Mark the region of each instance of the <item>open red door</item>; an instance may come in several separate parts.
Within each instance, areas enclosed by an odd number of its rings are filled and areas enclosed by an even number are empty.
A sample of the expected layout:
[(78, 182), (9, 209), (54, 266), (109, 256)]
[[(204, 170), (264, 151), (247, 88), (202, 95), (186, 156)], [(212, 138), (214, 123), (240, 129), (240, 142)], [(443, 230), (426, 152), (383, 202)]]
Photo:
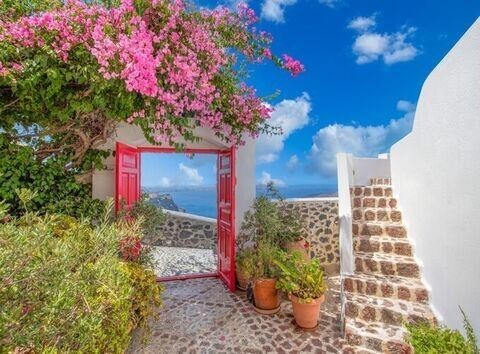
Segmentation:
[(218, 226), (218, 269), (220, 277), (231, 291), (235, 291), (235, 181), (235, 149), (233, 148), (227, 151), (221, 152), (218, 156), (217, 169), (218, 177), (218, 216), (217, 220)]
[(115, 208), (117, 212), (122, 207), (128, 210), (131, 208), (134, 203), (140, 199), (140, 154), (137, 148), (117, 142), (116, 145), (116, 177)]

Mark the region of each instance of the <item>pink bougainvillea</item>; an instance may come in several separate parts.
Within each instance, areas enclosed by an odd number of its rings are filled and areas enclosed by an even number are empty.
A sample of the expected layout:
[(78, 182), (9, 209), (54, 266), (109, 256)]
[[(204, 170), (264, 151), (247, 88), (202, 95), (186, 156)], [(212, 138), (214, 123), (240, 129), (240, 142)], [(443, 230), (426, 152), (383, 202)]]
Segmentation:
[[(305, 69), (300, 62), (287, 55), (280, 58), (273, 55), (269, 48), (271, 36), (252, 27), (257, 20), (255, 13), (242, 3), (236, 12), (221, 7), (213, 10), (198, 11), (191, 9), (181, 0), (142, 0), (141, 7), (132, 0), (123, 0), (119, 6), (110, 8), (85, 3), (78, 0), (67, 0), (61, 8), (10, 21), (0, 21), (0, 41), (24, 49), (51, 51), (62, 62), (68, 65), (72, 60), (72, 53), (80, 48), (86, 50), (97, 63), (100, 77), (108, 81), (118, 81), (124, 85), (127, 91), (138, 94), (139, 102), (127, 118), (127, 122), (141, 125), (151, 140), (159, 144), (167, 144), (193, 130), (196, 125), (212, 128), (221, 138), (241, 144), (241, 136), (245, 133), (255, 136), (261, 132), (270, 114), (270, 108), (256, 94), (254, 89), (243, 84), (236, 67), (240, 56), (254, 63), (267, 59), (296, 76)], [(13, 76), (22, 69), (22, 63), (0, 61), (0, 76)]]

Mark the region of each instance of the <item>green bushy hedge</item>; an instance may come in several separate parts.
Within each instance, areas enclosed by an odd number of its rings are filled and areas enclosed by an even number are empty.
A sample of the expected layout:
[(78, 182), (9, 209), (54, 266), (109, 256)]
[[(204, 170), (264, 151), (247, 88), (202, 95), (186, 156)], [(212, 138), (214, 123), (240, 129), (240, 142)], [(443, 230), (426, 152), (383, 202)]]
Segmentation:
[(418, 323), (406, 324), (407, 334), (406, 338), (407, 342), (411, 344), (417, 354), (455, 353), (456, 354), (480, 354), (478, 343), (474, 330), (463, 310), (460, 309), (462, 313), (465, 332), (467, 336), (463, 336), (458, 330), (453, 330), (443, 326), (436, 326), (429, 323), (420, 322)]
[(20, 200), (15, 190), (25, 188), (37, 192), (36, 196), (29, 204), (29, 210), (43, 213), (58, 213), (78, 217), (98, 217), (104, 207), (102, 202), (91, 197), (91, 185), (77, 183), (75, 179), (79, 169), (66, 169), (65, 167), (68, 162), (68, 156), (58, 157), (53, 156), (45, 160), (38, 159), (35, 155), (35, 150), (32, 146), (15, 144), (4, 134), (0, 134), (0, 200), (5, 200), (10, 206), (9, 212), (15, 216), (21, 215), (24, 211), (20, 206)]
[(119, 241), (130, 236), (132, 229), (124, 223), (120, 224), (105, 221), (94, 228), (88, 221), (79, 221), (71, 217), (26, 213), (21, 218), (5, 221), (5, 213), (0, 211), (0, 240), (0, 352), (22, 351), (40, 353), (122, 353), (129, 346), (131, 330), (144, 323), (160, 303), (161, 286), (157, 284), (155, 275), (138, 262), (126, 261), (119, 257)]

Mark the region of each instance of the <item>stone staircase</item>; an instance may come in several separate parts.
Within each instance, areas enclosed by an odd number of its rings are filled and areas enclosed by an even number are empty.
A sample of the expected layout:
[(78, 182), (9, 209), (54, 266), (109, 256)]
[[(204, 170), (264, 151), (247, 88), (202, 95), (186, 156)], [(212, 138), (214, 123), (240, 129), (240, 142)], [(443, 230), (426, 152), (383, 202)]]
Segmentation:
[(420, 269), (413, 256), (412, 246), (407, 237), (407, 232), (402, 223), (402, 213), (397, 208), (397, 200), (393, 197), (390, 179), (371, 179), (371, 186), (360, 186), (351, 189), (353, 246), (355, 262), (355, 274), (343, 277), (342, 301), (344, 306), (345, 336), (349, 344), (359, 353), (412, 353), (412, 349), (404, 340), (403, 323), (422, 320), (435, 322), (435, 318), (428, 304), (428, 293), (420, 279)]

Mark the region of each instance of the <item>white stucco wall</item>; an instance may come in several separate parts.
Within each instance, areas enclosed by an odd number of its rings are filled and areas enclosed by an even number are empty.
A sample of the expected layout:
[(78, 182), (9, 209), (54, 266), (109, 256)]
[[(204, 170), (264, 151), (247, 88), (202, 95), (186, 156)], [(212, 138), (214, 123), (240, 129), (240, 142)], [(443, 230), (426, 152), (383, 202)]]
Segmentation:
[(255, 143), (253, 139), (247, 137), (245, 146), (240, 146), (236, 153), (236, 188), (235, 199), (236, 218), (235, 220), (236, 234), (239, 233), (243, 219), (243, 215), (253, 204), (256, 194), (255, 165)]
[(431, 304), (447, 325), (461, 329), (462, 325), (458, 306), (462, 306), (480, 336), (480, 128), (480, 17), (450, 52), (433, 71), (424, 83), (418, 103), (413, 130), (410, 134), (393, 146), (391, 150), (391, 162), (393, 189), (399, 200), (408, 232), (415, 245), (415, 254), (423, 266), (423, 278), (431, 289)]

